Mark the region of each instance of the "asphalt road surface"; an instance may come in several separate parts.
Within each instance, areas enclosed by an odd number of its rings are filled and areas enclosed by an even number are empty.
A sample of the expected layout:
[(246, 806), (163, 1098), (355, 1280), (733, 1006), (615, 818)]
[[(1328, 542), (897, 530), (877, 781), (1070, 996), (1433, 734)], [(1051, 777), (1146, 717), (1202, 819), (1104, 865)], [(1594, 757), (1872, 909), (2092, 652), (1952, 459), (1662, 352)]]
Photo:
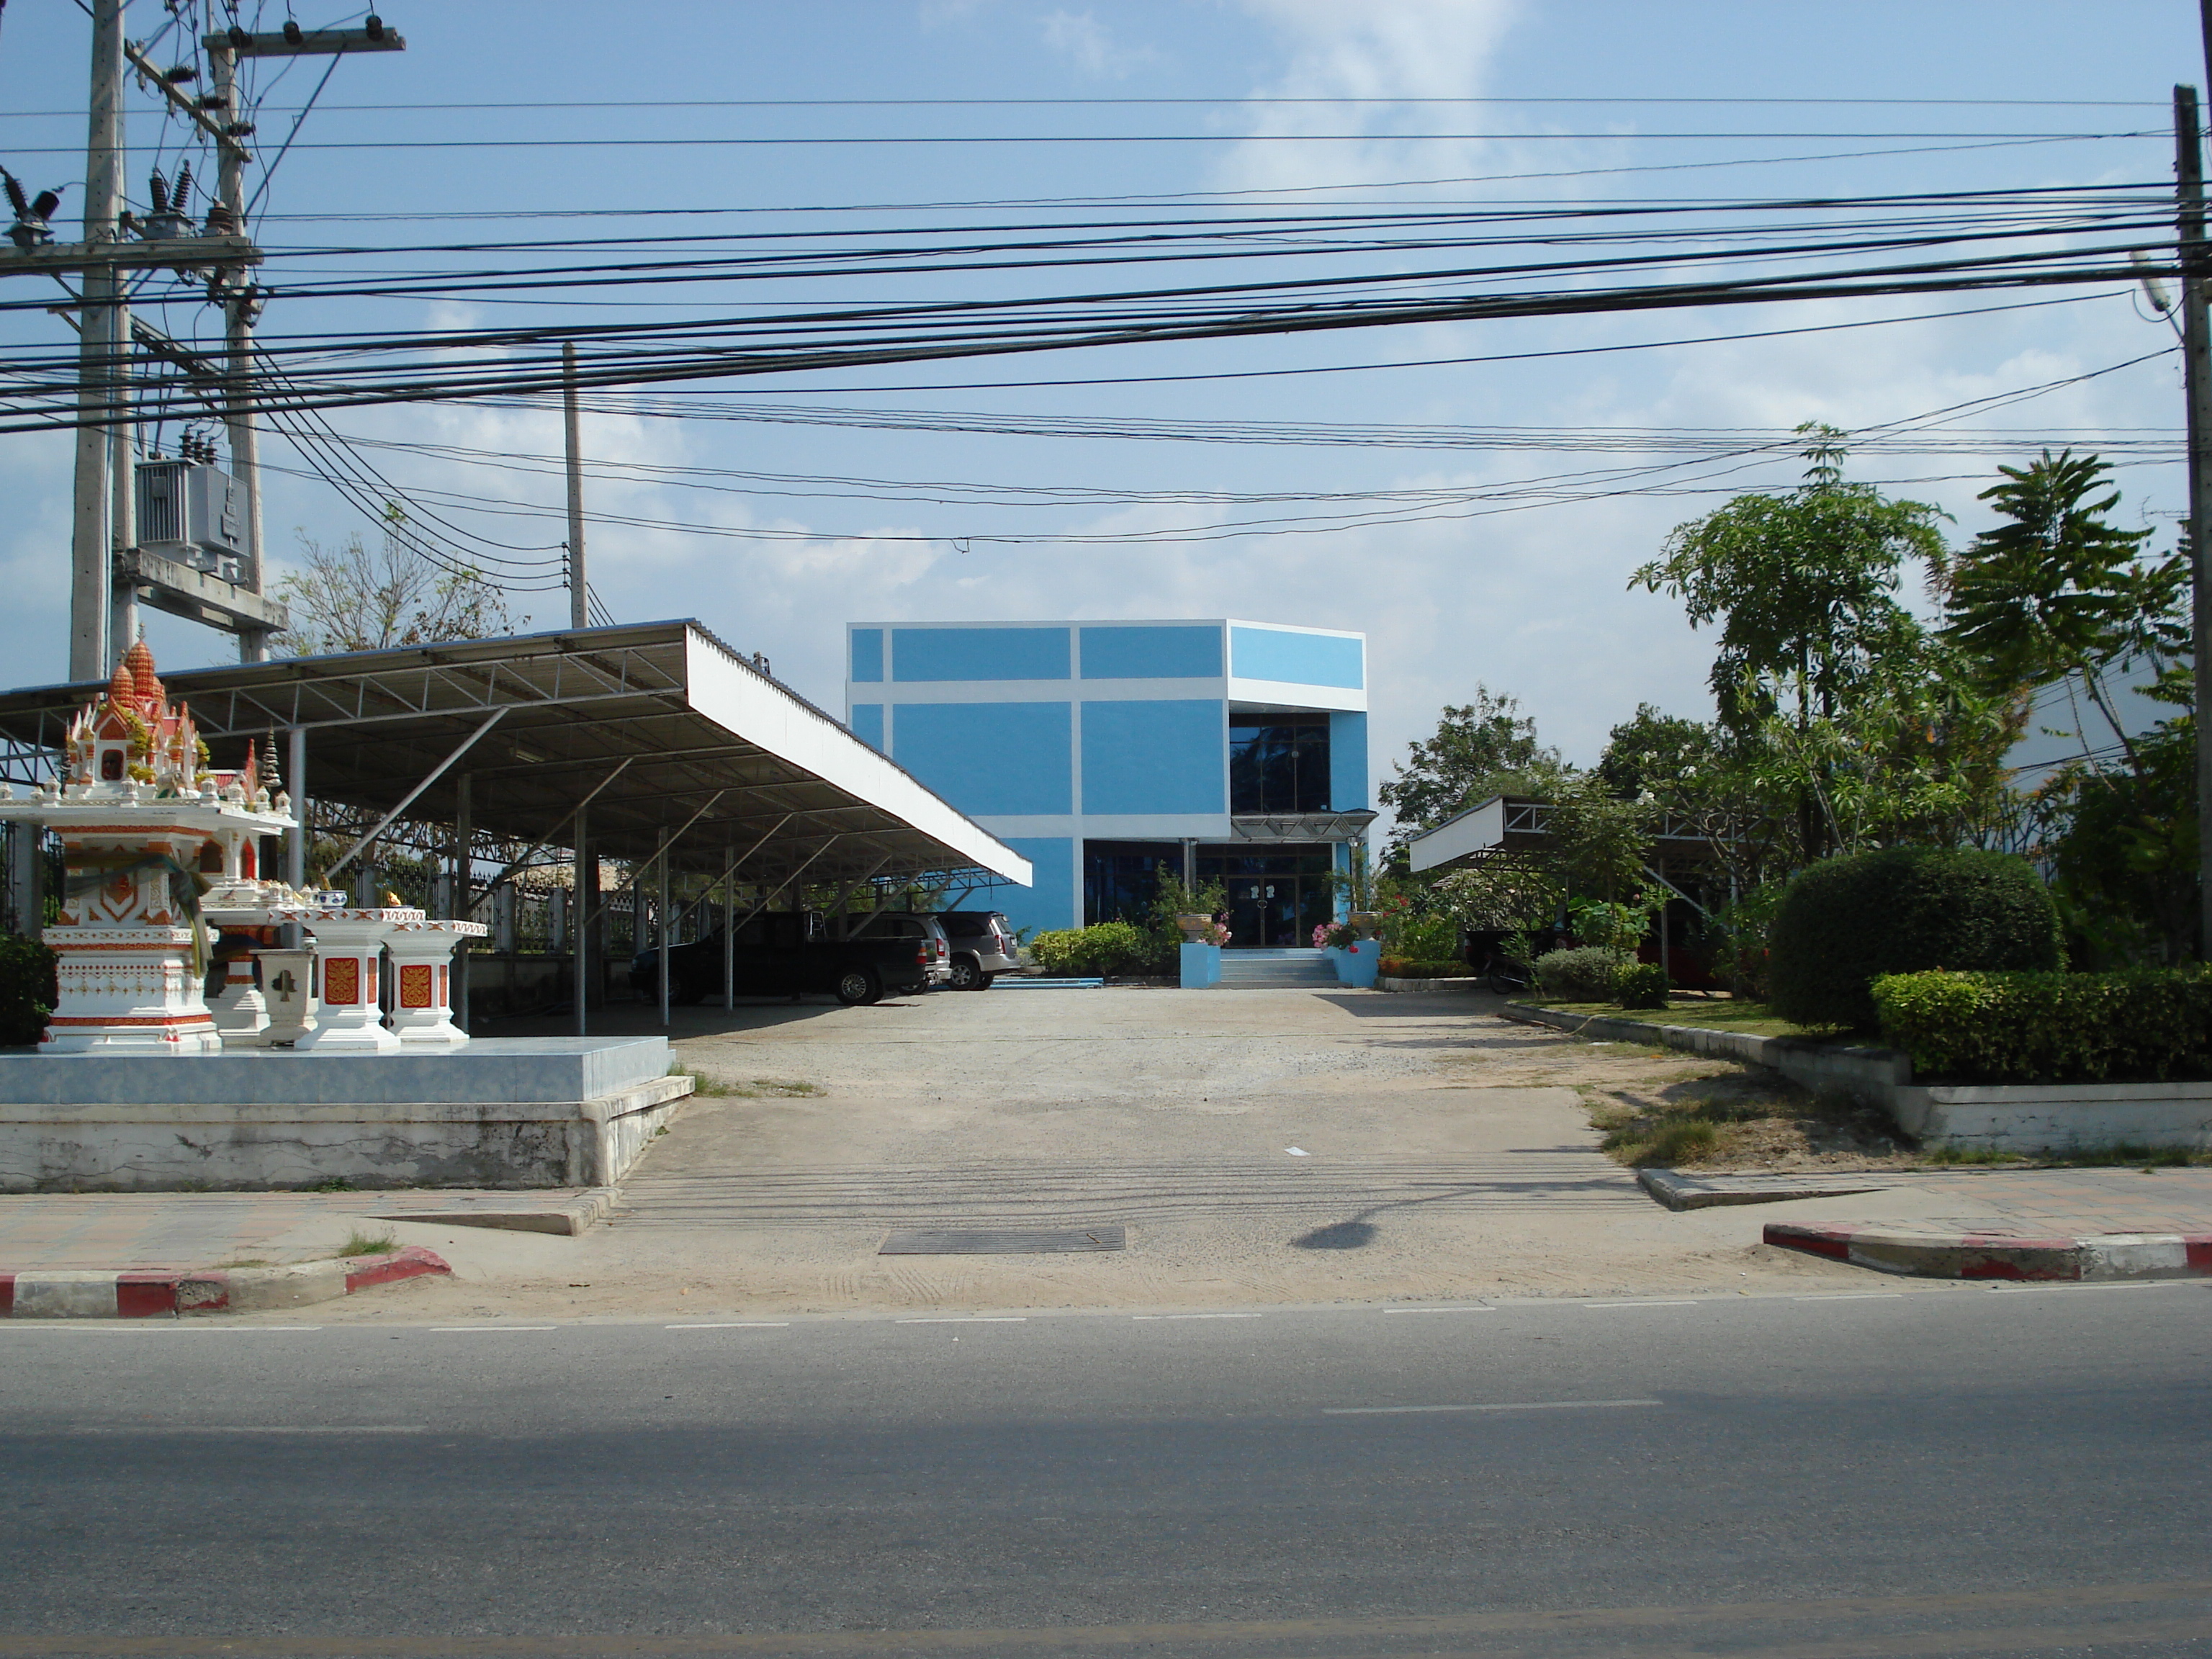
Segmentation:
[(1234, 1314), (436, 1327), (216, 1322), (0, 1325), (0, 1655), (1191, 1655), (1256, 1659), (1394, 1656), (2212, 1654), (2212, 1289), (2198, 1283), (2017, 1290), (1897, 1288), (1870, 1275), (1861, 1295), (1278, 1310)]

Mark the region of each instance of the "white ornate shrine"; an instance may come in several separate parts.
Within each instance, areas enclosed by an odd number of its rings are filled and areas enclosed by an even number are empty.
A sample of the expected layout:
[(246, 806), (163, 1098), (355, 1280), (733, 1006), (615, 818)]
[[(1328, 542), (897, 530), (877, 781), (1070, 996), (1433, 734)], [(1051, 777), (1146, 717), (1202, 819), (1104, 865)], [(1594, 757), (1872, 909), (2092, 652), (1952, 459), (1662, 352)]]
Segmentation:
[(0, 817), (52, 830), (64, 843), (66, 876), (58, 921), (42, 934), (58, 957), (58, 1000), (40, 1048), (48, 1054), (99, 1052), (194, 1054), (219, 1052), (222, 1042), (202, 993), (210, 941), (201, 905), (204, 888), (229, 899), (270, 897), (256, 878), (255, 839), (292, 829), (285, 797), (270, 798), (253, 754), (238, 772), (212, 771), (187, 708), (169, 702), (143, 641), (125, 653), (104, 697), (82, 709), (68, 727), (62, 775), (24, 799), (0, 782)]
[[(0, 781), (0, 817), (52, 830), (64, 842), (67, 877), (58, 922), (42, 933), (58, 957), (58, 997), (40, 1052), (198, 1054), (269, 1048), (368, 1054), (462, 1047), (470, 1038), (453, 1020), (453, 956), (465, 939), (488, 934), (483, 923), (429, 919), (421, 908), (319, 903), (259, 872), (258, 838), (294, 832), (289, 798), (277, 792), (273, 741), (234, 771), (212, 770), (186, 706), (170, 703), (143, 641), (125, 653), (103, 698), (81, 710), (68, 727), (62, 776), (24, 798)], [(221, 987), (211, 1009), (203, 995), (215, 930), (225, 937)], [(291, 925), (310, 936), (307, 949), (283, 948), (275, 931)], [(383, 1015), (383, 963), (391, 957), (394, 1011)]]

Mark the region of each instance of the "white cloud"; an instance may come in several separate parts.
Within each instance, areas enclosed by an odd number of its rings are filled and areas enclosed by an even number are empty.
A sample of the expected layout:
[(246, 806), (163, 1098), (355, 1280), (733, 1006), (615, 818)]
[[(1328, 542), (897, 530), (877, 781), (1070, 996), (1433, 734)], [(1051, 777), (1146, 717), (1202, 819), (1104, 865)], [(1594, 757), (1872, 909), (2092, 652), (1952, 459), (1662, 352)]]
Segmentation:
[(1132, 47), (1120, 46), (1091, 11), (1074, 13), (1057, 9), (1042, 20), (1042, 33), (1047, 46), (1074, 61), (1086, 74), (1101, 78), (1120, 78), (1141, 67), (1162, 62), (1162, 55), (1149, 45)]
[[(1494, 147), (1480, 143), (1411, 142), (1401, 135), (1423, 131), (1469, 131), (1468, 106), (1410, 106), (1395, 100), (1419, 98), (1468, 99), (1488, 90), (1492, 65), (1520, 9), (1516, 0), (1374, 0), (1360, 5), (1337, 0), (1245, 0), (1246, 9), (1273, 32), (1286, 58), (1279, 74), (1254, 89), (1254, 96), (1285, 99), (1352, 99), (1375, 101), (1363, 105), (1282, 103), (1256, 106), (1249, 118), (1254, 142), (1235, 148), (1220, 168), (1225, 187), (1248, 189), (1310, 187), (1316, 184), (1451, 175), (1473, 171)], [(1372, 132), (1373, 139), (1358, 143), (1294, 142), (1304, 134)]]

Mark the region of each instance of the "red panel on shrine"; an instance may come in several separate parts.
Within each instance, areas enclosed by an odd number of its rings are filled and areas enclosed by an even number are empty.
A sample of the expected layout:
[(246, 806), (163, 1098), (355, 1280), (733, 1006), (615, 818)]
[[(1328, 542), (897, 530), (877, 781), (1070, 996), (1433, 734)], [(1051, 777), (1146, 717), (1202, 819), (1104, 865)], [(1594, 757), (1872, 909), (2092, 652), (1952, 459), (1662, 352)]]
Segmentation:
[(410, 1009), (426, 1009), (434, 1006), (434, 970), (430, 964), (401, 964), (398, 972), (398, 1000), (400, 1007)]
[(360, 963), (357, 958), (348, 957), (331, 957), (323, 963), (323, 1002), (332, 1006), (356, 1005), (361, 1001)]

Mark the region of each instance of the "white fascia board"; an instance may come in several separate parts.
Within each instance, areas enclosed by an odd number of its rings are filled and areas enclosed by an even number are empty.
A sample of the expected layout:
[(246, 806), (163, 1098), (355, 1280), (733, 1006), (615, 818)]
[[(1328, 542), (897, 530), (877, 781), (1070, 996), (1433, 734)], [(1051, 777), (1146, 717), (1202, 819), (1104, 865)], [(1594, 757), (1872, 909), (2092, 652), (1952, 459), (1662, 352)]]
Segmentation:
[(1227, 699), (1231, 705), (1253, 704), (1273, 709), (1304, 710), (1335, 712), (1366, 712), (1369, 707), (1366, 690), (1231, 678), (1227, 682)]
[(892, 814), (976, 866), (1025, 886), (1034, 882), (1031, 864), (822, 711), (815, 709), (748, 666), (732, 660), (720, 647), (695, 631), (686, 630), (686, 699), (692, 709), (742, 738), (824, 780), (857, 799)]
[(1218, 677), (1180, 679), (1080, 679), (1022, 681), (913, 681), (895, 683), (847, 682), (847, 705), (878, 702), (888, 704), (1058, 702), (1115, 702), (1152, 700), (1224, 701), (1226, 681)]
[(1240, 618), (1227, 618), (1223, 624), (1225, 628), (1246, 628), (1268, 631), (1361, 640), (1364, 643), (1366, 636), (1363, 631), (1345, 630), (1274, 622), (1267, 622)]
[(1166, 841), (1186, 839), (1218, 839), (1231, 836), (1233, 828), (1230, 814), (1087, 814), (1079, 822), (1079, 833), (1088, 840)]
[(1503, 797), (1493, 797), (1407, 842), (1409, 865), (1417, 872), (1442, 866), (1473, 854), (1498, 848), (1503, 844), (1504, 809)]

